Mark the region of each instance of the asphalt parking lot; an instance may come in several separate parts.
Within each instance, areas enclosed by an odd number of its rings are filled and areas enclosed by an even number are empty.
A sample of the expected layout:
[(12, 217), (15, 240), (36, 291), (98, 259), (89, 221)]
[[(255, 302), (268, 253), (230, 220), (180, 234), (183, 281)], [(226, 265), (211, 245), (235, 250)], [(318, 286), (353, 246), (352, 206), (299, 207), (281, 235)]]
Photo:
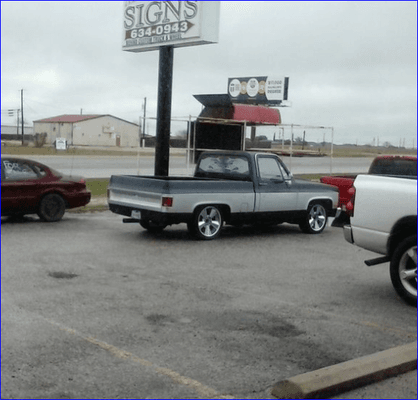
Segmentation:
[(329, 227), (320, 235), (305, 235), (295, 226), (285, 224), (266, 230), (226, 228), (219, 240), (201, 243), (190, 238), (184, 224), (168, 228), (159, 235), (149, 234), (136, 224), (122, 224), (122, 218), (108, 212), (77, 214), (67, 213), (60, 223), (41, 223), (36, 216), (17, 222), (2, 218), (1, 253), (2, 361), (1, 398), (267, 398), (275, 382), (300, 374), (412, 342), (417, 338), (416, 309), (406, 305), (398, 298), (391, 285), (387, 265), (367, 268), (362, 261), (375, 255), (347, 244), (339, 228)]

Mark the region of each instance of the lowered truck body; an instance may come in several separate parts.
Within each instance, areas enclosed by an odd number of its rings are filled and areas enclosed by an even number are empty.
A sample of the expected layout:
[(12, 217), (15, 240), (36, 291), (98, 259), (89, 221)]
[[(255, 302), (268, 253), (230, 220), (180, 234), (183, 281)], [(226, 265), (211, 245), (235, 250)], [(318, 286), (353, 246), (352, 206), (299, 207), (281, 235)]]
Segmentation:
[(108, 190), (108, 200), (110, 211), (127, 217), (124, 222), (138, 222), (148, 230), (160, 230), (168, 225), (185, 222), (191, 232), (200, 239), (213, 239), (219, 235), (223, 223), (235, 225), (248, 224), (267, 224), (271, 225), (283, 222), (300, 224), (301, 229), (309, 233), (320, 233), (326, 227), (327, 217), (336, 215), (338, 200), (338, 189), (325, 185), (294, 179), (279, 157), (271, 154), (247, 152), (210, 152), (202, 154), (197, 163), (194, 177), (111, 176)]

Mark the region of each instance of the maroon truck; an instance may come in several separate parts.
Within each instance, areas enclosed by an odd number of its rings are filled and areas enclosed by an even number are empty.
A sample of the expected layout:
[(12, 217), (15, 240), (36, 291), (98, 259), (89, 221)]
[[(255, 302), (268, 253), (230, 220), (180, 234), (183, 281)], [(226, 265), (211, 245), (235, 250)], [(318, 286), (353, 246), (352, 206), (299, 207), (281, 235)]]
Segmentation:
[[(405, 156), (383, 155), (375, 158), (372, 163), (367, 174), (394, 176), (417, 179), (417, 156)], [(344, 176), (325, 176), (320, 179), (321, 183), (327, 184), (337, 187), (339, 190), (339, 202), (338, 206), (341, 207), (342, 212), (339, 220), (343, 222), (347, 221), (351, 206), (350, 200), (354, 193), (354, 189), (353, 185), (356, 175), (346, 175)]]

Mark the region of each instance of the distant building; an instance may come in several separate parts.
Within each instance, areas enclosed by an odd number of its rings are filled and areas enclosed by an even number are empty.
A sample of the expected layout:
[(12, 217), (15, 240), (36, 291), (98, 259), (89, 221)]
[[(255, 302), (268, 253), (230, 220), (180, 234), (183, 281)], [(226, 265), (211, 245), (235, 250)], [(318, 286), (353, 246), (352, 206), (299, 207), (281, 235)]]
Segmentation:
[(46, 143), (51, 144), (58, 138), (66, 139), (68, 145), (89, 146), (108, 146), (137, 147), (140, 133), (140, 129), (139, 125), (118, 118), (110, 115), (62, 115), (58, 116), (34, 121), (34, 135), (46, 134)]

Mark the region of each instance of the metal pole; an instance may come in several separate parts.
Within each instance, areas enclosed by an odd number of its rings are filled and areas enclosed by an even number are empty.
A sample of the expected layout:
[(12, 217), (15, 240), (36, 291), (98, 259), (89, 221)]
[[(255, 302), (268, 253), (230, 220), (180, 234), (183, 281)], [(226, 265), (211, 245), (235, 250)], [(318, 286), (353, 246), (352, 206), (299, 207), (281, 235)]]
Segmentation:
[(145, 96), (144, 101), (144, 112), (143, 125), (142, 136), (142, 140), (141, 147), (144, 148), (145, 146), (145, 132), (146, 114), (146, 103), (147, 99)]
[(291, 131), (290, 148), (290, 171), (292, 171), (292, 161), (293, 145), (294, 134), (293, 131), (293, 123), (291, 126)]
[[(243, 135), (242, 142), (242, 150), (244, 151), (246, 150), (245, 146), (246, 134), (246, 130), (247, 124), (246, 126), (246, 121), (244, 121), (243, 132), (242, 137)], [(252, 137), (253, 128), (252, 126), (251, 129), (251, 135)], [(255, 134), (255, 126), (254, 128), (254, 136)]]
[(334, 134), (334, 130), (335, 129), (331, 128), (331, 146), (330, 163), (330, 173), (332, 176), (333, 159), (333, 144)]
[(24, 124), (23, 107), (23, 88), (21, 91), (21, 119), (22, 135), (22, 147), (24, 144)]
[(198, 120), (197, 118), (194, 125), (193, 134), (193, 153), (192, 151), (193, 157), (193, 163), (195, 163), (196, 155), (196, 132)]
[(187, 147), (186, 154), (187, 160), (186, 158), (187, 169), (187, 173), (189, 176), (190, 160), (190, 154), (191, 130), (191, 115), (189, 115), (189, 119), (187, 133)]
[(172, 87), (173, 61), (174, 50), (173, 46), (161, 46), (159, 52), (159, 68), (158, 91), (157, 124), (156, 140), (155, 159), (155, 176), (168, 176), (169, 168), (169, 144), (170, 134), (171, 112)]

